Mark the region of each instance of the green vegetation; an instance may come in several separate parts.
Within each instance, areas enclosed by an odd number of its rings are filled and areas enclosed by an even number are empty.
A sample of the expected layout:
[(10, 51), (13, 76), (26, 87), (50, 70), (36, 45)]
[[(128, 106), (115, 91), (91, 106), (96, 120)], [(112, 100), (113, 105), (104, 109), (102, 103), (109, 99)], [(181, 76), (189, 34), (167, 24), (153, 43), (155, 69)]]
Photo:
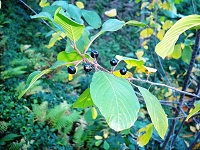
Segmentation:
[(43, 0), (33, 1), (11, 1), (0, 2), (0, 50), (1, 54), (0, 103), (0, 150), (7, 149), (15, 150), (20, 149), (140, 149), (198, 149), (199, 145), (200, 99), (200, 55), (199, 51), (200, 37), (200, 5), (197, 0), (184, 0), (148, 1), (142, 0), (126, 1), (122, 0), (114, 1), (102, 0), (58, 1)]

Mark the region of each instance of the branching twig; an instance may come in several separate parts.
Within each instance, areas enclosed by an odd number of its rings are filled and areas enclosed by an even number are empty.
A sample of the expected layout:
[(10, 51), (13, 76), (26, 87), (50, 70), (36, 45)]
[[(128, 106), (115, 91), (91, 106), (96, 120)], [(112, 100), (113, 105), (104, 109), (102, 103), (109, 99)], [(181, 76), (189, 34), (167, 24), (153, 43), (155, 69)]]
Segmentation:
[(181, 93), (195, 97), (200, 98), (200, 96), (195, 94), (194, 94), (184, 91), (178, 89), (164, 84), (151, 82), (152, 81), (144, 80), (135, 78), (131, 77), (133, 78), (130, 78), (130, 80), (141, 82), (149, 83), (150, 84), (156, 86), (161, 86), (166, 87), (173, 90), (178, 92)]

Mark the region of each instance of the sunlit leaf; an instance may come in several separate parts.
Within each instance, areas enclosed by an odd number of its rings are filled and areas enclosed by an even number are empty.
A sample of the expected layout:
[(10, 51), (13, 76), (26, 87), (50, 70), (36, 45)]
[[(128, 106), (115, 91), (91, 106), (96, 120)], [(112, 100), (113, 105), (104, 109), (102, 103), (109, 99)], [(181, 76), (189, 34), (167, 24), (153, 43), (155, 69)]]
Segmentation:
[(39, 4), (41, 7), (49, 6), (51, 4), (46, 1), (48, 0), (41, 0)]
[(137, 52), (135, 52), (136, 55), (138, 59), (141, 59), (144, 54), (144, 51), (142, 50), (137, 50)]
[(155, 50), (158, 55), (164, 59), (167, 56), (171, 54), (174, 50), (174, 46), (180, 35), (187, 30), (193, 27), (198, 26), (200, 25), (200, 15), (192, 15), (185, 17), (177, 21), (167, 32), (161, 42), (159, 42), (156, 46)]
[(138, 137), (137, 142), (137, 143), (139, 146), (143, 146), (147, 144), (149, 141), (152, 135), (153, 131), (153, 124), (151, 123), (146, 126), (147, 127), (142, 128), (138, 131), (140, 135), (141, 132), (146, 132), (144, 133)]
[(78, 1), (77, 0), (76, 5), (77, 7), (81, 9), (85, 8), (84, 7), (84, 4), (82, 2)]
[(173, 24), (172, 21), (168, 20), (166, 20), (162, 27), (164, 29), (162, 30), (167, 30), (172, 27)]
[(142, 38), (146, 38), (150, 37), (153, 33), (154, 32), (153, 29), (149, 28), (147, 28), (143, 30), (140, 32), (140, 37)]
[(95, 107), (92, 107), (92, 111), (91, 109), (92, 113), (92, 119), (96, 119), (98, 114), (97, 115), (97, 111)]
[(200, 111), (200, 102), (199, 102), (195, 104), (193, 109), (190, 110), (189, 114), (186, 119), (187, 122), (188, 120), (189, 119), (194, 115)]
[(160, 41), (163, 39), (165, 32), (164, 30), (160, 30), (160, 32), (159, 30), (156, 36)]
[(65, 31), (66, 34), (68, 38), (74, 42), (78, 41), (78, 40), (82, 35), (84, 31), (84, 25), (78, 23), (74, 21), (70, 18), (67, 17), (60, 13), (61, 8), (58, 8), (55, 13), (54, 18), (55, 22), (59, 24), (61, 26), (62, 26)]
[(61, 36), (63, 37), (63, 38), (67, 35), (61, 31), (56, 32), (58, 33), (54, 33), (53, 32), (52, 37), (49, 42), (49, 44), (45, 47), (50, 48), (54, 46), (54, 45), (58, 40), (62, 39)]
[(182, 53), (181, 44), (177, 44), (176, 46), (175, 44), (174, 50), (171, 55), (174, 59), (179, 59), (181, 57)]
[(117, 70), (113, 72), (114, 75), (118, 77), (126, 78), (130, 78), (134, 75), (130, 72), (128, 70), (127, 72), (125, 75), (121, 75), (120, 71), (118, 70)]
[(119, 56), (121, 55), (116, 55), (116, 58), (120, 61), (124, 60), (123, 61), (128, 65), (133, 66), (142, 66), (144, 63), (144, 61), (142, 60), (135, 59), (127, 57)]
[[(74, 51), (74, 52), (67, 53), (64, 51), (63, 51), (59, 53), (57, 57), (58, 62), (59, 61), (72, 62), (79, 60), (83, 59), (82, 58), (78, 53)], [(71, 63), (70, 65), (72, 65)]]
[(114, 17), (118, 14), (117, 13), (116, 9), (112, 9), (110, 10), (105, 12), (105, 15), (109, 17)]
[(137, 86), (139, 87), (138, 88), (142, 95), (146, 104), (147, 109), (150, 116), (152, 122), (155, 128), (162, 139), (164, 139), (164, 137), (166, 133), (168, 126), (168, 121), (167, 116), (164, 111), (160, 103), (157, 98), (153, 95), (146, 89), (142, 87)]
[(94, 104), (91, 97), (90, 93), (90, 89), (88, 87), (79, 97), (78, 99), (73, 105), (74, 108), (84, 108), (92, 106), (94, 106)]
[[(115, 77), (114, 75), (101, 71), (99, 71), (94, 73), (90, 87), (90, 91), (92, 99), (94, 103), (99, 109), (102, 115), (105, 117), (106, 121), (111, 128), (117, 131), (121, 131), (125, 129), (129, 128), (133, 125), (137, 118), (140, 106), (138, 100), (132, 87), (128, 82), (126, 79)], [(134, 105), (129, 105), (132, 104)]]

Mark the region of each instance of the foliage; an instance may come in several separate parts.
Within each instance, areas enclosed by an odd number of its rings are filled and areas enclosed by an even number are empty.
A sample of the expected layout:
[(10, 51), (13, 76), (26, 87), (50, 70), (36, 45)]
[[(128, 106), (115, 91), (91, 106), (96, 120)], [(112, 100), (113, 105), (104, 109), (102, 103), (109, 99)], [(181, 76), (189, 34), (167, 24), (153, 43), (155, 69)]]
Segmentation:
[[(177, 42), (171, 55), (167, 54), (167, 60), (160, 60), (154, 52), (154, 48), (158, 41), (164, 40), (167, 35), (181, 17), (193, 14), (192, 10), (199, 14), (199, 4), (194, 0), (195, 6), (187, 1), (154, 1), (150, 2), (136, 1), (81, 1), (75, 3), (77, 7), (70, 2), (41, 0), (40, 2), (26, 2), (40, 14), (34, 15), (21, 2), (2, 3), (0, 18), (0, 36), (1, 40), (0, 47), (2, 61), (1, 66), (0, 116), (1, 122), (0, 130), (1, 138), (11, 134), (19, 136), (5, 142), (2, 148), (13, 149), (36, 149), (42, 147), (49, 149), (159, 149), (165, 141), (168, 121), (171, 125), (175, 108), (179, 106), (178, 101), (179, 93), (161, 86), (149, 87), (147, 83), (141, 80), (147, 80), (156, 83), (164, 83), (177, 88), (181, 88), (187, 67), (190, 61), (194, 44), (195, 29), (179, 33)], [(189, 96), (184, 96), (185, 101), (177, 118), (184, 118), (189, 113), (187, 120), (173, 145), (168, 144), (166, 148), (185, 149), (192, 143), (195, 138), (194, 134), (198, 132), (198, 127), (194, 120), (198, 120), (198, 104), (189, 112), (188, 106), (193, 106)], [(199, 80), (198, 65), (199, 60), (198, 55), (191, 77), (188, 92), (195, 92)], [(94, 68), (95, 72), (85, 73), (83, 67), (84, 63), (91, 63)], [(32, 18), (42, 18), (48, 21), (52, 28), (52, 32), (42, 24), (40, 19), (30, 20), (30, 13)], [(72, 75), (66, 72), (68, 66), (75, 66), (77, 70), (76, 74)], [(89, 57), (92, 49), (98, 50), (99, 56), (96, 60)], [(109, 60), (116, 57), (118, 61), (117, 66), (110, 67)], [(120, 69), (125, 66), (129, 69), (125, 75), (120, 75)], [(181, 127), (181, 122), (177, 119), (177, 125)], [(173, 42), (174, 38), (168, 42)], [(117, 121), (113, 124), (113, 119)], [(120, 132), (115, 132), (112, 128)], [(143, 20), (141, 22), (135, 20)], [(170, 38), (172, 34), (168, 34)], [(153, 109), (155, 105), (157, 109)]]

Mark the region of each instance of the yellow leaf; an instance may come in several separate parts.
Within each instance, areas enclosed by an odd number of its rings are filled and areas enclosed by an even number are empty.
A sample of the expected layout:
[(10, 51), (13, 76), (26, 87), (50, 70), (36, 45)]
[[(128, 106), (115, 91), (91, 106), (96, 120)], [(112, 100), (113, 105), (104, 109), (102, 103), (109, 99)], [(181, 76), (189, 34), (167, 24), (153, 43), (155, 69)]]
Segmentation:
[(77, 7), (81, 9), (85, 8), (84, 7), (84, 4), (82, 2), (78, 1), (77, 0), (76, 5)]
[(166, 92), (164, 96), (167, 97), (171, 96), (173, 92), (172, 93), (172, 89), (169, 89), (168, 92)]
[(135, 53), (138, 59), (141, 59), (144, 54), (144, 51), (142, 50), (137, 50), (137, 52)]
[(175, 44), (174, 50), (171, 55), (174, 59), (179, 59), (181, 57), (182, 53), (181, 44), (177, 44), (176, 46)]
[(143, 40), (145, 41), (141, 44), (144, 48), (145, 44), (146, 46), (149, 41), (150, 40), (148, 40)]
[(149, 28), (147, 28), (145, 29), (140, 32), (140, 36), (141, 38), (145, 38), (150, 37), (153, 33), (153, 29)]
[(140, 135), (141, 132), (145, 132), (145, 133), (139, 136), (137, 140), (137, 144), (141, 146), (142, 146), (146, 145), (149, 141), (152, 135), (153, 131), (153, 124), (151, 123), (146, 126), (147, 127), (142, 128), (138, 131)]
[(97, 111), (95, 107), (92, 107), (92, 119), (96, 119), (97, 117)]
[(103, 135), (104, 138), (106, 139), (107, 138), (109, 134), (108, 130), (104, 130)]
[(117, 13), (116, 9), (112, 9), (110, 10), (105, 12), (105, 15), (109, 17), (114, 17), (118, 14)]
[(41, 7), (45, 7), (50, 5), (51, 4), (46, 1), (48, 0), (41, 0), (39, 4)]
[(104, 138), (101, 136), (95, 135), (97, 136), (94, 136), (96, 140), (100, 140)]
[(130, 78), (134, 75), (130, 72), (128, 70), (127, 72), (125, 75), (121, 75), (119, 70), (115, 71), (114, 70), (113, 74), (118, 77), (126, 78)]
[(136, 66), (136, 72), (140, 73), (151, 74), (156, 72), (157, 70), (157, 69), (144, 66)]
[(141, 6), (141, 10), (149, 4), (149, 2), (143, 2)]
[(145, 44), (144, 49), (147, 50), (148, 48), (147, 44), (146, 46)]
[(196, 58), (197, 61), (200, 61), (200, 56), (199, 54)]
[(165, 1), (162, 5), (162, 8), (165, 10), (169, 10), (170, 7), (168, 3), (166, 2)]
[(195, 127), (194, 126), (190, 126), (190, 130), (193, 132), (197, 132)]
[(160, 30), (157, 34), (156, 37), (161, 41), (163, 39), (165, 32), (164, 30)]
[(71, 81), (73, 80), (73, 76), (75, 76), (73, 74), (69, 74), (68, 76), (68, 80)]
[(164, 31), (165, 30), (166, 30), (172, 27), (173, 24), (172, 21), (168, 20), (166, 20), (162, 27)]

